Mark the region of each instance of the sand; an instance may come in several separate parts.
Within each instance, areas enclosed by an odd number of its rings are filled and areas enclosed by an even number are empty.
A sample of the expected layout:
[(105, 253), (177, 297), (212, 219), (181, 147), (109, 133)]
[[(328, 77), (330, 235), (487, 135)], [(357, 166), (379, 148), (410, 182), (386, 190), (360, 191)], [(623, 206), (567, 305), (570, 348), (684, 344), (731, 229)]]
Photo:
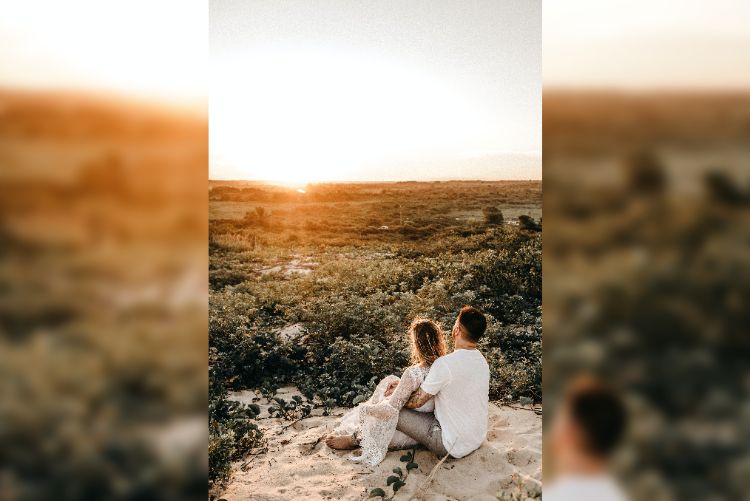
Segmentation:
[[(332, 430), (346, 409), (336, 408), (329, 417), (320, 415), (323, 409), (315, 409), (312, 416), (294, 423), (274, 418), (261, 419), (259, 423), (266, 431), (267, 451), (247, 458), (236, 464), (232, 479), (221, 496), (229, 501), (247, 500), (332, 499), (365, 499), (372, 488), (381, 487), (390, 495), (391, 489), (386, 487), (386, 480), (395, 466), (405, 467), (399, 460), (403, 452), (389, 452), (385, 460), (374, 468), (347, 460), (349, 452), (331, 450), (317, 439)], [(395, 500), (496, 500), (499, 493), (523, 492), (522, 500), (528, 492), (534, 496), (540, 490), (541, 470), (541, 417), (528, 408), (512, 408), (491, 403), (488, 438), (479, 449), (465, 458), (444, 461), (429, 484), (425, 481), (439, 459), (427, 450), (417, 450), (416, 461), (420, 467), (411, 471), (405, 485), (396, 495)], [(248, 403), (255, 402), (263, 407), (262, 417), (267, 415), (267, 402), (251, 391), (235, 392), (231, 398)], [(290, 387), (279, 390), (279, 396), (288, 399), (299, 392)]]

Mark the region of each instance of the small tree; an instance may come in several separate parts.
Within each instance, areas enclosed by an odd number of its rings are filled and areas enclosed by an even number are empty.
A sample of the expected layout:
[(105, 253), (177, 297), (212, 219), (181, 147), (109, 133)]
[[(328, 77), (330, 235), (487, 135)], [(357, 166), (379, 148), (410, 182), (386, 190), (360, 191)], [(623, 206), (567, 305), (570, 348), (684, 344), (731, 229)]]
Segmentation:
[(504, 223), (504, 217), (501, 211), (496, 207), (488, 207), (483, 210), (484, 215), (485, 219), (485, 224), (490, 225), (499, 225)]
[(250, 211), (245, 214), (245, 221), (249, 224), (256, 224), (262, 226), (266, 225), (271, 214), (264, 209), (266, 208), (260, 207), (256, 207), (254, 211)]
[(518, 217), (519, 227), (525, 230), (534, 231), (541, 231), (541, 227), (534, 219), (527, 215), (522, 215)]
[(719, 202), (728, 205), (746, 205), (750, 201), (750, 197), (747, 192), (740, 187), (727, 173), (717, 169), (714, 169), (705, 174), (703, 181), (706, 190), (713, 201)]
[(634, 192), (645, 195), (656, 195), (664, 192), (667, 186), (668, 181), (664, 166), (662, 162), (655, 154), (650, 151), (640, 151), (627, 158), (625, 165), (629, 188)]

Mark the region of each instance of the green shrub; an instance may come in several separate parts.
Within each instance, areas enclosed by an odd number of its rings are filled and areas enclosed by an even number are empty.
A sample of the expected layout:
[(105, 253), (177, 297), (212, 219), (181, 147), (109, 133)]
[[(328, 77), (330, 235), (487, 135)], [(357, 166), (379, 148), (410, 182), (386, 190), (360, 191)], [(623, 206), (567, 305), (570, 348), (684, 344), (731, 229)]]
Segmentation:
[(527, 215), (522, 215), (518, 217), (519, 227), (525, 230), (534, 231), (541, 231), (541, 225), (536, 222), (533, 218)]
[(262, 444), (263, 433), (253, 420), (261, 413), (258, 405), (245, 405), (227, 399), (227, 389), (223, 376), (226, 372), (226, 368), (222, 367), (221, 361), (209, 368), (209, 441), (208, 446), (209, 468), (209, 488), (220, 485), (229, 478), (231, 471), (231, 463), (243, 457), (254, 448)]
[(504, 217), (501, 211), (496, 207), (488, 207), (483, 210), (486, 225), (501, 225), (504, 221)]
[(307, 371), (297, 379), (301, 392), (310, 398), (317, 395), (324, 401), (332, 398), (338, 405), (351, 406), (359, 397), (360, 401), (369, 397), (378, 381), (389, 374), (397, 373), (408, 364), (408, 357), (405, 348), (389, 347), (374, 339), (354, 341), (338, 338), (332, 343), (322, 342), (311, 347), (310, 356), (307, 360)]

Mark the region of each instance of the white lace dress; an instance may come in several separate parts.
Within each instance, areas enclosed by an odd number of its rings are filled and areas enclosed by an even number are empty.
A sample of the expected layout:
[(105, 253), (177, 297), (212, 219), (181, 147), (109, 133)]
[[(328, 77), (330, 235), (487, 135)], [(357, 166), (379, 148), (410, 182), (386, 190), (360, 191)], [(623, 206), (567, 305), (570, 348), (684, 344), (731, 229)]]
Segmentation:
[[(350, 459), (363, 462), (372, 466), (379, 464), (384, 458), (389, 449), (400, 449), (414, 447), (418, 443), (406, 435), (396, 430), (399, 412), (411, 395), (424, 381), (429, 369), (421, 366), (412, 366), (405, 370), (401, 378), (390, 375), (381, 380), (370, 398), (345, 414), (333, 432), (336, 435), (353, 435), (358, 438), (361, 449), (361, 455), (352, 455)], [(434, 412), (434, 402), (432, 399), (416, 410), (422, 412)], [(388, 398), (383, 395), (385, 391), (393, 381), (398, 381), (398, 386)]]

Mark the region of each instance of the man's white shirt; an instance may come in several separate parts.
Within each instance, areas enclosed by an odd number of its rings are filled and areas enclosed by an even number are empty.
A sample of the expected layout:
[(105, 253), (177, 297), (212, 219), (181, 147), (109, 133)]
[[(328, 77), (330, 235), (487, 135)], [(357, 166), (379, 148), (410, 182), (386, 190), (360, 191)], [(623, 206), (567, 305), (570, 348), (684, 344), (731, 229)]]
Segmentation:
[(543, 487), (543, 497), (544, 501), (626, 501), (626, 497), (614, 480), (609, 476), (605, 474), (597, 475), (574, 475), (564, 476), (548, 485)]
[(443, 445), (453, 458), (462, 458), (475, 450), (485, 441), (488, 425), (489, 383), (489, 367), (483, 355), (477, 350), (459, 349), (438, 359), (433, 363), (425, 380), (420, 387), (423, 391), (435, 396), (435, 416), (441, 425)]

